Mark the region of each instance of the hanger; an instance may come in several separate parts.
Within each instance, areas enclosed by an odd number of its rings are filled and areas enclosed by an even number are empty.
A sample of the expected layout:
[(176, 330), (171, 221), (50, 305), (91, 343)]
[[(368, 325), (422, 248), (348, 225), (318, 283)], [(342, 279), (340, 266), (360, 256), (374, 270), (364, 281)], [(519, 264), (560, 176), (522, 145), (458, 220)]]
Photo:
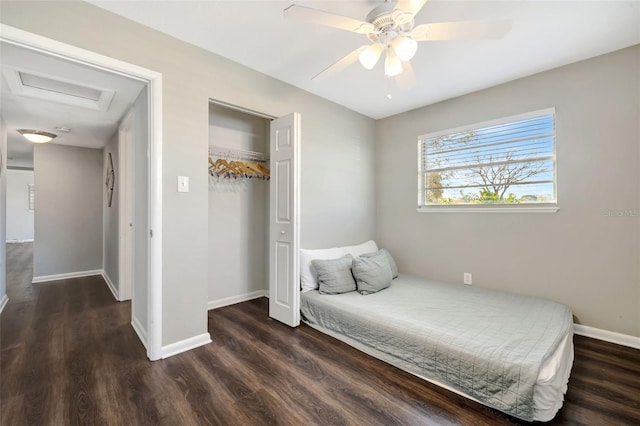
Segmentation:
[[(213, 176), (237, 179), (250, 179), (255, 178), (263, 180), (270, 180), (270, 170), (259, 163), (268, 161), (268, 157), (264, 154), (256, 152), (235, 150), (223, 148), (210, 147), (208, 163), (209, 173)], [(214, 161), (215, 156), (219, 158)], [(234, 160), (229, 161), (230, 158)]]
[(253, 162), (247, 164), (247, 167), (251, 168), (260, 178), (264, 180), (268, 180), (270, 174), (269, 170), (264, 167), (261, 164)]

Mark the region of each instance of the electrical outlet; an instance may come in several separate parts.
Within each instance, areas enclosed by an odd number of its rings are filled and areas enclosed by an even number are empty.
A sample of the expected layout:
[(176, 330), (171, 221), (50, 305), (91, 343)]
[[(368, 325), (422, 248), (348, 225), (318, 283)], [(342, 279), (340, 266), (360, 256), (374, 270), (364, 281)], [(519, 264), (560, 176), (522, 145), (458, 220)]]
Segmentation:
[(472, 285), (472, 274), (470, 273), (464, 273), (463, 280), (464, 284), (468, 285)]

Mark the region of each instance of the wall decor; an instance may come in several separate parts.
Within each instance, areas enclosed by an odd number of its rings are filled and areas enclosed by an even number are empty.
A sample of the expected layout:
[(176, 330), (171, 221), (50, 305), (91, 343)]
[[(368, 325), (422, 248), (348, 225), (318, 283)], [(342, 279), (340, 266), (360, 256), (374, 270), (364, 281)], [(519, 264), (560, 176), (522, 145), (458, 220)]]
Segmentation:
[(107, 167), (105, 184), (107, 197), (108, 207), (112, 206), (113, 193), (115, 182), (115, 172), (112, 159), (112, 155), (113, 154), (109, 153), (109, 159)]

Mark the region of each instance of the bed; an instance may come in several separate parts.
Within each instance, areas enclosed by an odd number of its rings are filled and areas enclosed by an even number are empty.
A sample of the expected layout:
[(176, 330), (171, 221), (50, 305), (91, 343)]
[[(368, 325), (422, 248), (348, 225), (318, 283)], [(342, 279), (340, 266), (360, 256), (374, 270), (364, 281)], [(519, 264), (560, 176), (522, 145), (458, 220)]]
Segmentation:
[(526, 421), (550, 421), (562, 405), (573, 360), (573, 324), (571, 311), (564, 305), (541, 299), (474, 287), (434, 282), (401, 274), (388, 288), (373, 294), (363, 295), (355, 291), (338, 294), (320, 294), (318, 290), (301, 292), (301, 312), (303, 321), (312, 327), (341, 340), (373, 356), (445, 388)]

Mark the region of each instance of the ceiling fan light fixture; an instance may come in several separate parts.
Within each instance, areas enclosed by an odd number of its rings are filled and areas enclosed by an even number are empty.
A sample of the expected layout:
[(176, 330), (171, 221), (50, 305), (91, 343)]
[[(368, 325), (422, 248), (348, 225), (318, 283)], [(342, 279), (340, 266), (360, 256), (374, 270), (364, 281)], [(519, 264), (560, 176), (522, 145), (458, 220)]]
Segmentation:
[(380, 57), (382, 52), (382, 47), (379, 43), (375, 43), (362, 49), (358, 56), (359, 61), (364, 68), (371, 70), (374, 68)]
[(37, 130), (25, 129), (18, 129), (19, 133), (28, 140), (33, 143), (47, 143), (57, 137), (57, 135), (49, 132)]
[(387, 54), (385, 60), (385, 77), (393, 77), (403, 72), (402, 60), (396, 55), (393, 49), (388, 49)]
[(418, 46), (417, 41), (410, 37), (406, 36), (399, 36), (394, 39), (392, 43), (393, 49), (401, 61), (405, 62), (411, 60), (415, 55), (417, 51)]
[(332, 75), (359, 61), (363, 67), (369, 70), (373, 69), (379, 61), (383, 51), (385, 52), (385, 77), (400, 76), (395, 80), (401, 90), (411, 87), (416, 83), (411, 61), (417, 52), (417, 42), (428, 41), (461, 40), (489, 40), (502, 38), (511, 28), (512, 20), (488, 21), (475, 21), (445, 22), (415, 25), (415, 19), (428, 0), (385, 0), (383, 3), (373, 8), (366, 17), (366, 22), (361, 20), (295, 4), (288, 7), (284, 10), (285, 17), (299, 21), (317, 24), (366, 35), (371, 45), (363, 45), (355, 49), (316, 75), (312, 79)]

